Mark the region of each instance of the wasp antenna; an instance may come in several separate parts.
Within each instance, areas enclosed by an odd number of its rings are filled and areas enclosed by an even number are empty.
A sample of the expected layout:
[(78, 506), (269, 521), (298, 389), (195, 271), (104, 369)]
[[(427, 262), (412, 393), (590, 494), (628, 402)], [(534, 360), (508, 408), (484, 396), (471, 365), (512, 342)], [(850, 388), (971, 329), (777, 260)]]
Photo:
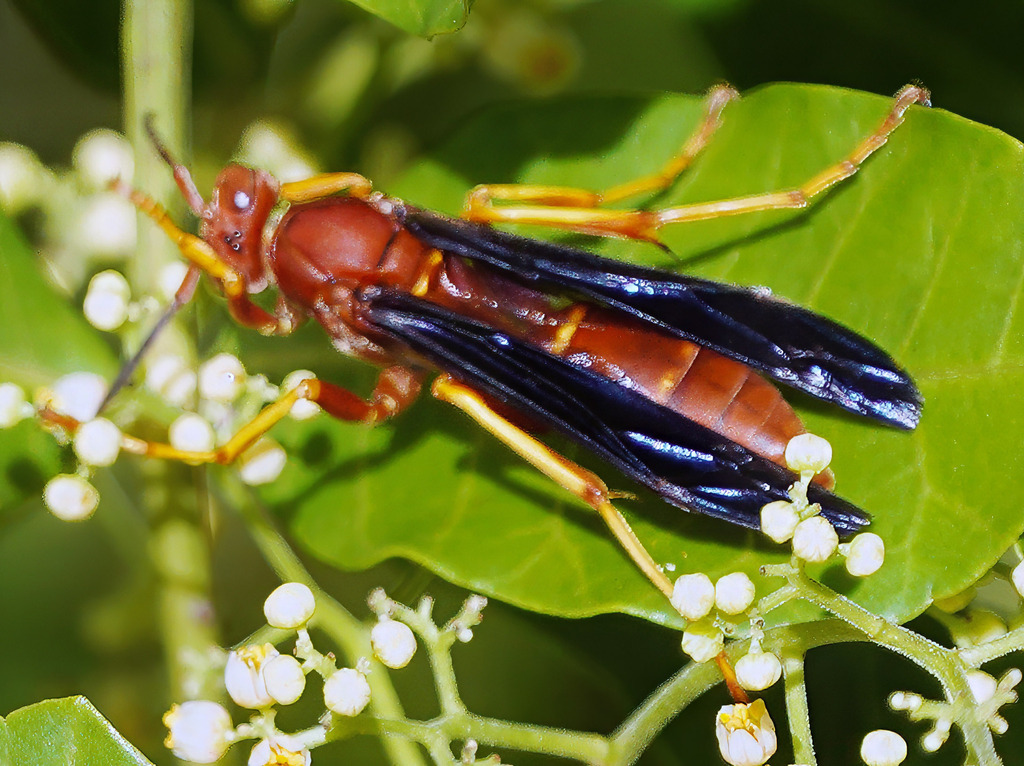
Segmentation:
[(149, 350), (155, 340), (176, 314), (191, 298), (194, 293), (200, 273), (199, 267), (191, 266), (186, 274), (173, 299), (133, 356), (126, 363), (119, 372), (117, 377), (111, 385), (97, 412), (102, 413), (118, 392), (126, 386), (145, 355)]
[(159, 135), (155, 127), (155, 115), (151, 112), (147, 112), (143, 118), (144, 128), (154, 148), (161, 157), (172, 169), (175, 181), (193, 213), (199, 217), (203, 217), (206, 211), (206, 203), (197, 188), (187, 168), (176, 161)]

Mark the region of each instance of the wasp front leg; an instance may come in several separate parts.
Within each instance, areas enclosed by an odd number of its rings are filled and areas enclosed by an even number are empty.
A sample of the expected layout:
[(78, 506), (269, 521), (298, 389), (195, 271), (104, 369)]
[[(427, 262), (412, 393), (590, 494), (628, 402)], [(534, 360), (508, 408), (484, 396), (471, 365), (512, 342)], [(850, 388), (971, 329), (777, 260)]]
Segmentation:
[[(604, 194), (556, 187), (530, 186), (503, 186), (479, 187), (470, 194), (465, 217), (482, 222), (522, 223), (544, 225), (593, 235), (659, 242), (658, 231), (665, 225), (768, 210), (803, 208), (824, 191), (855, 174), (868, 157), (886, 143), (893, 131), (902, 123), (906, 110), (915, 103), (926, 105), (930, 102), (928, 90), (909, 84), (898, 93), (889, 112), (876, 129), (859, 143), (844, 159), (824, 169), (797, 187), (748, 196), (655, 210), (612, 210), (598, 208), (604, 203), (638, 193), (664, 188), (677, 176), (671, 173), (675, 162), (683, 168), (688, 164), (686, 150), (662, 172), (615, 188)], [(710, 107), (703, 123), (688, 145), (703, 146), (699, 138), (706, 132), (709, 138), (718, 119)], [(493, 205), (494, 201), (535, 204)]]
[(673, 585), (637, 537), (626, 520), (611, 501), (614, 495), (599, 477), (561, 455), (526, 432), (495, 411), (485, 398), (473, 389), (457, 382), (447, 374), (441, 374), (433, 383), (432, 394), (438, 399), (455, 405), (541, 472), (597, 511), (615, 538), (649, 581), (667, 597), (671, 598)]
[[(421, 388), (422, 375), (417, 371), (398, 365), (383, 369), (369, 398), (363, 399), (351, 391), (331, 383), (313, 378), (304, 379), (262, 410), (218, 448), (204, 451), (191, 451), (165, 443), (146, 440), (127, 435), (121, 437), (121, 450), (142, 456), (179, 461), (190, 464), (231, 464), (275, 425), (288, 415), (296, 403), (303, 400), (314, 402), (333, 417), (341, 420), (375, 424), (396, 415), (415, 400)], [(82, 425), (80, 421), (44, 406), (39, 413), (42, 422), (73, 436)]]

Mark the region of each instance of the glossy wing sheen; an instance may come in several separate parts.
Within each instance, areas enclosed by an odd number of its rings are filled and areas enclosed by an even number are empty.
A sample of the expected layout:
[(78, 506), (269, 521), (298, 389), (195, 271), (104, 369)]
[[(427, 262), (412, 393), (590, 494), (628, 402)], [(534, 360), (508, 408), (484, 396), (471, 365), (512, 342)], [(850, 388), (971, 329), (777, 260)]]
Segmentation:
[[(759, 528), (760, 508), (773, 500), (788, 500), (787, 490), (797, 476), (716, 433), (606, 378), (479, 322), (469, 320), (429, 302), (395, 290), (371, 287), (360, 293), (363, 319), (468, 385), (543, 422), (581, 444), (674, 505), (752, 528)], [(809, 493), (842, 537), (853, 533), (869, 522), (867, 516), (852, 504), (812, 484)]]
[(920, 417), (921, 397), (914, 383), (888, 354), (863, 337), (820, 315), (758, 291), (602, 258), (576, 248), (512, 235), (483, 225), (451, 219), (411, 207), (405, 210), (405, 226), (425, 243), (440, 250), (492, 265), (528, 282), (552, 286), (595, 302), (621, 310), (754, 368), (779, 381), (849, 410), (907, 430), (915, 427)]

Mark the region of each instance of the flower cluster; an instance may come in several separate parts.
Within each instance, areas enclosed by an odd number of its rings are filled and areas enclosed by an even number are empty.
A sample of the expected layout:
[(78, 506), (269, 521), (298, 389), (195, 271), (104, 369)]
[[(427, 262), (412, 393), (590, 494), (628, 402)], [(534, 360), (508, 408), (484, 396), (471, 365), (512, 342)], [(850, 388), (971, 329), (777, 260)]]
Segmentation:
[[(106, 380), (92, 373), (78, 372), (63, 376), (47, 388), (38, 390), (31, 404), (22, 389), (13, 383), (0, 383), (0, 428), (8, 428), (33, 415), (64, 444), (70, 444), (78, 463), (76, 472), (53, 477), (44, 488), (44, 503), (49, 510), (63, 520), (81, 520), (90, 517), (99, 503), (99, 494), (90, 481), (95, 469), (112, 465), (124, 451), (144, 455), (155, 449), (185, 462), (203, 462), (220, 445), (227, 443), (241, 423), (247, 422), (262, 405), (292, 390), (303, 380), (315, 377), (308, 369), (289, 373), (280, 387), (271, 385), (263, 376), (249, 376), (240, 361), (230, 354), (218, 354), (192, 371), (181, 356), (163, 355), (148, 360), (145, 369), (145, 385), (174, 407), (182, 408), (197, 400), (196, 411), (186, 410), (169, 425), (167, 445), (155, 445), (125, 434), (114, 419), (99, 415), (108, 392)], [(263, 436), (248, 447), (234, 462), (241, 479), (252, 486), (275, 480), (286, 464), (286, 452), (273, 439)], [(292, 405), (288, 416), (301, 421), (316, 416), (321, 410), (315, 403), (301, 398)]]
[[(331, 723), (328, 715), (311, 728), (296, 732), (282, 732), (275, 723), (276, 708), (296, 703), (306, 691), (306, 677), (312, 673), (323, 677), (322, 701), (329, 714), (353, 718), (363, 712), (371, 700), (371, 661), (363, 657), (352, 667), (337, 668), (333, 655), (320, 653), (314, 646), (307, 628), (317, 609), (314, 595), (306, 585), (288, 582), (275, 590), (267, 599), (263, 608), (269, 626), (296, 634), (293, 654), (283, 654), (271, 643), (243, 645), (229, 652), (224, 668), (224, 686), (230, 699), (240, 707), (254, 712), (246, 723), (235, 726), (228, 711), (218, 703), (198, 699), (174, 705), (164, 718), (169, 733), (165, 744), (180, 758), (198, 763), (211, 763), (220, 758), (231, 744), (244, 739), (258, 739), (249, 756), (248, 766), (296, 765), (310, 764), (310, 750), (323, 743)], [(417, 641), (410, 627), (392, 616), (396, 605), (377, 593), (370, 599), (384, 609), (370, 634), (374, 657), (390, 669), (407, 666), (416, 652)]]

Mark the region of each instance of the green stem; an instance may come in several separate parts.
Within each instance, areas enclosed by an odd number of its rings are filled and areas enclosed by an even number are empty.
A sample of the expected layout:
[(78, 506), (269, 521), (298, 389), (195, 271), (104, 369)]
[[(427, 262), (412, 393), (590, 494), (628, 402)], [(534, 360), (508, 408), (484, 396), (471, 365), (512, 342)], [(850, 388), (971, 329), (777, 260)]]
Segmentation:
[[(173, 699), (184, 699), (197, 693), (212, 699), (224, 696), (209, 680), (209, 688), (199, 690), (185, 686), (192, 673), (187, 663), (218, 643), (210, 597), (210, 567), (207, 541), (194, 498), (173, 495), (174, 477), (181, 467), (154, 464), (146, 467), (147, 475), (146, 508), (158, 520), (149, 552), (159, 577), (160, 624)], [(126, 0), (122, 22), (123, 82), (126, 131), (136, 149), (136, 185), (166, 201), (174, 191), (167, 168), (148, 149), (142, 127), (144, 115), (152, 113), (166, 116), (165, 132), (174, 146), (181, 146), (187, 115), (192, 6), (190, 0)], [(132, 262), (132, 281), (137, 291), (153, 292), (160, 263), (175, 257), (173, 247), (156, 228), (140, 221), (138, 257)]]
[(813, 766), (817, 763), (814, 751), (810, 723), (810, 717), (807, 699), (804, 672), (803, 655), (784, 655), (783, 662), (786, 706), (787, 716), (794, 753), (794, 759), (796, 763)]
[[(330, 636), (353, 665), (358, 658), (373, 656), (366, 627), (319, 586), (286, 541), (272, 525), (257, 502), (251, 500), (237, 504), (262, 555), (283, 582), (298, 582), (307, 585), (314, 594), (317, 606), (313, 623)], [(374, 716), (387, 719), (400, 719), (405, 715), (401, 703), (387, 673), (377, 672), (368, 675), (367, 680), (371, 688), (370, 708)], [(382, 737), (382, 744), (392, 762), (404, 766), (426, 765), (422, 755), (413, 743), (394, 737)]]

